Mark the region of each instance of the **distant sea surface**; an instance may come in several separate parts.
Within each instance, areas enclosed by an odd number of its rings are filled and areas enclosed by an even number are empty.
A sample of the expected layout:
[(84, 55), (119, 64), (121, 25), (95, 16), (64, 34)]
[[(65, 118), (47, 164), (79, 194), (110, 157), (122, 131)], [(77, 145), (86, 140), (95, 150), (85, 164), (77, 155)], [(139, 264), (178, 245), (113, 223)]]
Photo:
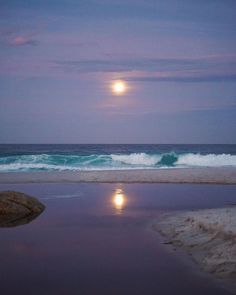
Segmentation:
[(236, 145), (187, 145), (183, 144), (179, 145), (171, 144), (166, 145), (161, 144), (129, 145), (125, 144), (113, 145), (86, 145), (72, 144), (29, 145), (5, 144), (0, 146), (0, 172), (22, 172), (45, 171), (64, 171), (69, 170), (73, 171), (82, 170), (102, 170), (145, 169), (191, 168), (198, 167), (219, 167), (232, 166), (236, 167)]

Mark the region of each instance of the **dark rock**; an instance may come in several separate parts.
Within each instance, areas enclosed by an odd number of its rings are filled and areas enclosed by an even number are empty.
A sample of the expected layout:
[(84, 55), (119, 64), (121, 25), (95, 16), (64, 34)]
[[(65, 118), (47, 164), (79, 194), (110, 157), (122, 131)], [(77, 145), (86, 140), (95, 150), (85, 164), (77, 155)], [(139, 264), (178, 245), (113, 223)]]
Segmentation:
[(28, 223), (34, 219), (45, 210), (45, 206), (41, 203), (35, 198), (27, 195), (23, 193), (11, 191), (0, 192), (0, 227), (7, 227), (19, 225), (23, 224)]

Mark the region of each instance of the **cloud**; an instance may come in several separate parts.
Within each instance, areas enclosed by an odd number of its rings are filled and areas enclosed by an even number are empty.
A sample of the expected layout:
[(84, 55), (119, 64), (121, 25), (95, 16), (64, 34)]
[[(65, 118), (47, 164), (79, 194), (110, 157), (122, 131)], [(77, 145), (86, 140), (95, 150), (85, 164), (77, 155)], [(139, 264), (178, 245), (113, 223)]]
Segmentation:
[(5, 46), (30, 46), (34, 46), (38, 45), (38, 41), (35, 37), (37, 36), (39, 32), (37, 30), (34, 32), (20, 32), (15, 28), (2, 28), (4, 29), (0, 29), (0, 44), (1, 44)]
[(154, 82), (161, 82), (165, 81), (172, 82), (203, 82), (232, 81), (236, 80), (236, 56), (205, 56), (207, 57), (195, 58), (150, 58), (128, 59), (105, 59), (81, 60), (55, 61), (52, 66), (67, 73), (77, 73), (81, 74), (86, 73), (115, 73), (120, 75), (120, 78), (131, 81)]
[(187, 82), (191, 83), (198, 82), (222, 82), (235, 81), (236, 79), (236, 73), (224, 73), (220, 74), (208, 73), (210, 74), (205, 73), (193, 74), (189, 73), (189, 74), (182, 75), (184, 74), (178, 74), (174, 75), (172, 74), (164, 76), (145, 76), (129, 77), (123, 78), (128, 81), (139, 82)]
[(137, 59), (118, 59), (82, 60), (74, 61), (76, 60), (64, 61), (56, 61), (55, 64), (60, 68), (66, 71), (91, 72), (115, 72), (138, 71), (153, 71), (160, 70), (158, 71), (171, 70), (176, 70), (181, 68), (186, 69), (190, 69), (198, 67), (203, 67), (204, 65), (203, 61), (199, 60), (191, 59), (162, 58), (161, 58), (141, 58)]
[(29, 37), (23, 36), (18, 36), (8, 41), (8, 44), (12, 46), (23, 46), (27, 45), (36, 46), (38, 43), (38, 41)]

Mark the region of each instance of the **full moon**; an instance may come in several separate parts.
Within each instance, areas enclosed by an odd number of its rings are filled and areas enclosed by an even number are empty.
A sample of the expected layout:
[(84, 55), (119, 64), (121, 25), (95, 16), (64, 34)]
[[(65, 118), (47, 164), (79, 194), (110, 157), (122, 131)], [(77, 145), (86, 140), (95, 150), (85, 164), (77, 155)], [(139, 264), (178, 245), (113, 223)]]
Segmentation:
[(121, 81), (115, 81), (112, 85), (112, 90), (114, 94), (121, 95), (125, 93), (127, 89), (127, 87), (125, 82), (120, 80)]

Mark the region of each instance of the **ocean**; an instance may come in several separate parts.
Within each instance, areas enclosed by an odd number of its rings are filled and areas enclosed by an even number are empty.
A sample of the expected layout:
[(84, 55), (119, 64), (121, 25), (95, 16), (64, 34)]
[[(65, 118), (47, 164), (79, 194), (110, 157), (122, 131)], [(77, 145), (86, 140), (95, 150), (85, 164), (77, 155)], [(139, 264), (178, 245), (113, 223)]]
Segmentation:
[(115, 145), (105, 144), (29, 144), (2, 144), (0, 147), (0, 172), (23, 172), (56, 171), (110, 170), (153, 169), (183, 168), (206, 167), (227, 167), (229, 166), (236, 167), (236, 145), (215, 145), (199, 144), (195, 145), (183, 144), (119, 144)]

